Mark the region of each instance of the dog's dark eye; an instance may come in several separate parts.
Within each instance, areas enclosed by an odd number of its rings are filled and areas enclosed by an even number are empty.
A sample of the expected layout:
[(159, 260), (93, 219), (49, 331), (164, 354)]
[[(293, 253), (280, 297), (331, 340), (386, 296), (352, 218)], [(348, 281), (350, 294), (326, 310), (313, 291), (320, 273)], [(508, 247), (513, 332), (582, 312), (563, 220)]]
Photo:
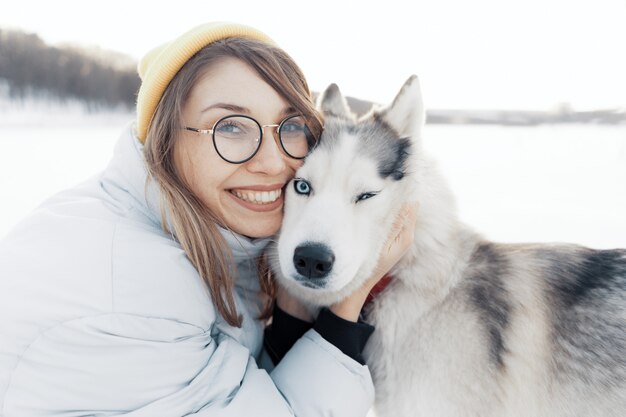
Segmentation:
[(297, 193), (303, 195), (309, 195), (311, 191), (311, 189), (310, 184), (305, 180), (301, 179), (298, 179), (294, 180), (294, 188), (296, 192)]
[(357, 196), (355, 203), (371, 198), (377, 195), (379, 193), (375, 192), (365, 192), (367, 193), (363, 193)]

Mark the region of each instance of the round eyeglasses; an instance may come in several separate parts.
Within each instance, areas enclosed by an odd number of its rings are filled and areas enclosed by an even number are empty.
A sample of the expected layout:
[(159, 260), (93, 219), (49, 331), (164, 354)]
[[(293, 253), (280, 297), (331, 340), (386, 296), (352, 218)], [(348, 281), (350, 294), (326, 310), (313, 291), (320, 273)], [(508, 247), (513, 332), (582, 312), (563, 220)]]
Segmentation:
[(308, 127), (304, 117), (300, 115), (289, 116), (278, 124), (262, 125), (253, 118), (245, 115), (234, 114), (224, 117), (218, 120), (211, 129), (200, 129), (186, 126), (182, 129), (202, 134), (211, 134), (215, 150), (221, 158), (230, 163), (241, 164), (253, 158), (260, 148), (263, 137), (263, 128), (268, 127), (276, 128), (281, 147), (288, 156), (295, 159), (304, 159), (316, 144), (317, 140)]

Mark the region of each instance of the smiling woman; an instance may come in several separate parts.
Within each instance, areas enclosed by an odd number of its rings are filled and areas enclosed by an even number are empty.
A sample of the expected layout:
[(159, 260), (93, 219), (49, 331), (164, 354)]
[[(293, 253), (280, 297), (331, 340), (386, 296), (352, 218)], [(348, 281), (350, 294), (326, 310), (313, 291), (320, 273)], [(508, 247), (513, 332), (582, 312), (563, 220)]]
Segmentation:
[[(264, 249), (282, 224), (285, 188), (320, 134), (322, 124), (302, 73), (290, 57), (260, 31), (231, 23), (209, 23), (195, 28), (147, 54), (138, 66), (142, 82), (137, 101), (137, 121), (123, 131), (113, 158), (104, 172), (86, 183), (50, 198), (0, 241), (0, 413), (5, 416), (50, 415), (102, 414), (114, 409), (119, 414), (163, 415), (298, 416), (328, 415), (365, 416), (374, 398), (370, 373), (360, 354), (374, 328), (355, 321), (369, 286), (314, 317), (258, 270)], [(407, 248), (392, 238), (372, 284), (385, 274)], [(272, 325), (266, 329), (268, 315), (273, 314)]]
[[(270, 128), (264, 133), (271, 139), (262, 141), (263, 133), (252, 114), (266, 123), (274, 123), (294, 111), (283, 98), (246, 64), (236, 59), (226, 59), (214, 64), (196, 84), (182, 111), (183, 126), (212, 126), (212, 141), (196, 132), (182, 132), (175, 148), (175, 166), (180, 167), (182, 176), (192, 192), (217, 216), (222, 224), (232, 225), (233, 232), (252, 237), (267, 237), (277, 232), (282, 218), (282, 203), (281, 190), (292, 177), (301, 163), (299, 159), (285, 157), (271, 135)], [(244, 106), (237, 106), (242, 115), (232, 117), (232, 106), (223, 104), (206, 106), (208, 100), (219, 100), (225, 97)], [(258, 95), (250, 95), (249, 91), (259, 91)], [(203, 60), (200, 55), (194, 59)], [(314, 118), (310, 110), (309, 118)]]
[[(272, 137), (269, 129), (264, 133), (270, 140), (261, 141), (262, 132), (252, 115), (267, 123), (279, 122), (290, 110), (288, 103), (251, 68), (239, 60), (225, 59), (213, 65), (195, 85), (182, 111), (182, 126), (213, 126), (210, 136), (203, 136), (201, 132), (181, 131), (174, 147), (174, 164), (188, 188), (219, 220), (220, 224), (231, 225), (233, 231), (249, 237), (267, 237), (277, 232), (282, 218), (282, 200), (280, 191), (291, 178), (300, 164), (300, 160), (286, 157)], [(207, 106), (207, 101), (221, 100), (227, 98), (242, 105), (238, 107), (245, 116), (234, 116), (226, 106)], [(194, 71), (194, 61), (190, 66), (181, 71)], [(202, 61), (204, 56), (198, 55), (195, 60)], [(309, 109), (309, 118), (313, 118), (313, 112)], [(274, 197), (269, 205), (270, 193)], [(251, 96), (250, 91), (260, 92)], [(164, 114), (172, 114), (165, 109)]]

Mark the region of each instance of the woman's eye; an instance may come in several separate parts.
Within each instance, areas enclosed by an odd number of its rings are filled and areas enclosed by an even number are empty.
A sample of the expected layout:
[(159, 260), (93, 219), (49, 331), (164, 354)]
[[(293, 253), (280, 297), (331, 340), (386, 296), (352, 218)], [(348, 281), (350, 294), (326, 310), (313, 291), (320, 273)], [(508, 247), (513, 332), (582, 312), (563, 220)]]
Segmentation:
[(281, 131), (286, 133), (303, 132), (304, 130), (304, 125), (294, 122), (287, 122), (281, 127)]
[(217, 132), (222, 133), (236, 134), (243, 133), (243, 131), (240, 126), (234, 123), (222, 123), (216, 128)]
[(355, 202), (357, 203), (364, 200), (371, 198), (377, 195), (379, 193), (375, 192), (367, 192), (359, 195), (357, 197)]
[(311, 190), (310, 184), (305, 180), (301, 179), (297, 179), (295, 180), (294, 181), (294, 188), (296, 192), (297, 193), (303, 195), (309, 195)]

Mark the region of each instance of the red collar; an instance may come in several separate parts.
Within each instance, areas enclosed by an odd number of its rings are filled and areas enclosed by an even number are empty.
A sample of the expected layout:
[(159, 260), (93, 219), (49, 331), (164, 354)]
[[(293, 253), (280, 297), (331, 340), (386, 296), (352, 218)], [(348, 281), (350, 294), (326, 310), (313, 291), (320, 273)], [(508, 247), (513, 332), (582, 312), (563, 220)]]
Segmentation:
[(369, 305), (374, 299), (376, 297), (392, 282), (393, 278), (391, 275), (386, 275), (378, 281), (367, 296), (364, 306)]

